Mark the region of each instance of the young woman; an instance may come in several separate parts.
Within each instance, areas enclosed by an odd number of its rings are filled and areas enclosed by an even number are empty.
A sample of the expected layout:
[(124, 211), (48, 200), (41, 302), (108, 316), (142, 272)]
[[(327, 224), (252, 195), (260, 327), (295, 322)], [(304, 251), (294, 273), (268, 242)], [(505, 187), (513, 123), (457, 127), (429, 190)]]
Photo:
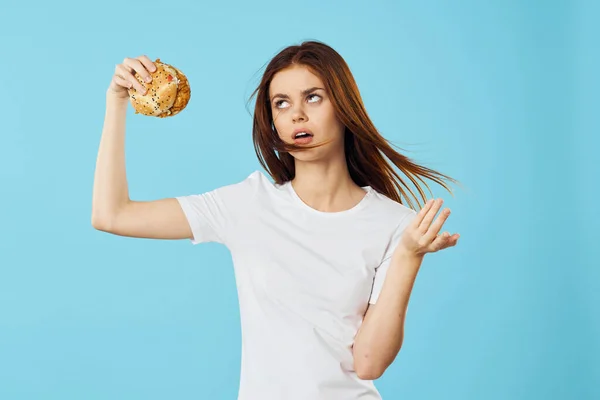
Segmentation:
[[(255, 94), (253, 137), (258, 158), (272, 180), (258, 170), (239, 183), (225, 185), (208, 192), (151, 201), (130, 200), (125, 170), (124, 143), (128, 88), (139, 86), (134, 74), (146, 78), (155, 67), (148, 57), (128, 58), (118, 65), (107, 93), (105, 122), (98, 154), (94, 185), (92, 223), (96, 229), (123, 236), (163, 239), (190, 239), (192, 243), (217, 242), (226, 245), (232, 254), (239, 297), (242, 331), (242, 366), (238, 400), (326, 400), (381, 399), (373, 383), (393, 361), (402, 345), (405, 315), (412, 287), (425, 254), (456, 245), (459, 234), (439, 233), (450, 212), (446, 208), (435, 218), (442, 205), (441, 199), (429, 200), (417, 213), (407, 193), (418, 200), (393, 167), (397, 168), (416, 185), (424, 204), (426, 199), (416, 180), (430, 179), (448, 189), (443, 180), (455, 180), (417, 164), (392, 149), (370, 121), (351, 73), (343, 58), (328, 45), (313, 41), (286, 48), (270, 61)], [(404, 197), (410, 206), (401, 204)]]

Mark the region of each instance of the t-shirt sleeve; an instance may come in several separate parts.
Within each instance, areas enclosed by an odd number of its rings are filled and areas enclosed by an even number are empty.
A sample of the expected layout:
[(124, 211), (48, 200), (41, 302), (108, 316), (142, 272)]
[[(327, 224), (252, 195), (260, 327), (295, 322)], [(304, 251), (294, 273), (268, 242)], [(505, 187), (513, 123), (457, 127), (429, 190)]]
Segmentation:
[(417, 214), (414, 210), (409, 210), (409, 213), (404, 217), (401, 220), (394, 231), (386, 249), (383, 259), (379, 266), (376, 268), (372, 291), (369, 301), (370, 304), (376, 304), (383, 286), (386, 275), (390, 265), (393, 254), (406, 227), (413, 221)]
[(244, 213), (243, 208), (251, 198), (257, 176), (255, 172), (241, 182), (225, 186), (203, 193), (176, 197), (189, 223), (193, 236), (190, 240), (194, 245), (199, 243), (214, 242), (227, 245), (235, 225)]

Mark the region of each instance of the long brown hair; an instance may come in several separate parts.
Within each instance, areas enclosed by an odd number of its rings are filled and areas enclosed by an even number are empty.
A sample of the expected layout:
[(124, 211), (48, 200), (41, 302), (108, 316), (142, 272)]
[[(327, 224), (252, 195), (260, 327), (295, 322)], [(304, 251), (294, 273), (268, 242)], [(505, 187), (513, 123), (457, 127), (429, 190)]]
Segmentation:
[(333, 48), (319, 41), (306, 41), (298, 45), (294, 45), (284, 48), (267, 65), (260, 83), (249, 98), (256, 96), (252, 133), (255, 150), (260, 163), (278, 185), (291, 180), (295, 177), (295, 163), (289, 151), (301, 151), (323, 145), (326, 143), (309, 146), (298, 146), (283, 142), (275, 131), (269, 97), (270, 83), (277, 72), (294, 65), (306, 66), (311, 72), (320, 77), (330, 98), (337, 116), (345, 127), (345, 154), (350, 176), (357, 185), (370, 187), (402, 205), (402, 197), (406, 198), (410, 207), (414, 209), (412, 201), (408, 198), (407, 191), (419, 204), (419, 200), (400, 175), (393, 167), (394, 164), (416, 187), (424, 204), (427, 198), (417, 180), (430, 190), (424, 178), (431, 179), (453, 194), (443, 179), (456, 183), (453, 178), (415, 163), (407, 157), (394, 150), (391, 144), (378, 132), (367, 113), (354, 78), (346, 62)]

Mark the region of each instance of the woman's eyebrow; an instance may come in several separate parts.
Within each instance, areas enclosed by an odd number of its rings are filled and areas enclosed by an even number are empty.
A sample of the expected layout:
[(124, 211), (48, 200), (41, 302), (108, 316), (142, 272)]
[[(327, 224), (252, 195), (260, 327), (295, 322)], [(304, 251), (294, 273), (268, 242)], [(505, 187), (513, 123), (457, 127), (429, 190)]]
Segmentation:
[[(303, 90), (301, 93), (303, 96), (307, 95), (312, 92), (318, 90), (324, 90), (323, 88), (317, 87), (311, 87), (311, 88)], [(271, 97), (271, 100), (278, 97), (284, 99), (289, 99), (289, 96), (285, 94), (277, 93)]]

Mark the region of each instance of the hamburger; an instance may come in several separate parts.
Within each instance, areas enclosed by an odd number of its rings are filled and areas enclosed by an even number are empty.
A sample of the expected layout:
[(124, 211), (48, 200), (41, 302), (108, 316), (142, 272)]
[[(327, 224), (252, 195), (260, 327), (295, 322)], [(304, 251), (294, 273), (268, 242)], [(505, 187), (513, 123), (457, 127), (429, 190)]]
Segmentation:
[(146, 83), (139, 74), (135, 75), (136, 79), (148, 90), (144, 96), (132, 88), (128, 90), (130, 101), (135, 111), (135, 114), (140, 114), (162, 118), (174, 116), (183, 110), (187, 105), (191, 95), (191, 91), (187, 77), (179, 70), (173, 66), (162, 62), (158, 59), (155, 60), (156, 71), (151, 74), (152, 78), (152, 82)]

